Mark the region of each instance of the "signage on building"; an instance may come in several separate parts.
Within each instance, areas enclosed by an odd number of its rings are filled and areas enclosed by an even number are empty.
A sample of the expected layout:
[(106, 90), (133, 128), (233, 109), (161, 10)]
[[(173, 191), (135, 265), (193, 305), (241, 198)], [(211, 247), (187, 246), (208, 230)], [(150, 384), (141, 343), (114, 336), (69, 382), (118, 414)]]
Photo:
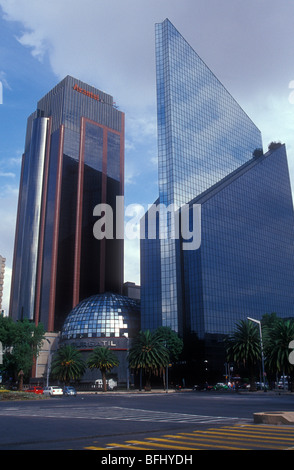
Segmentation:
[(80, 87), (76, 84), (75, 84), (73, 88), (76, 91), (89, 97), (98, 101), (101, 101), (100, 98), (99, 94), (96, 94), (92, 92), (86, 90)]
[(126, 349), (126, 338), (80, 338), (82, 339), (77, 339), (66, 341), (68, 343), (69, 341), (71, 345), (78, 349), (93, 349), (99, 346), (102, 347), (108, 347), (111, 349)]

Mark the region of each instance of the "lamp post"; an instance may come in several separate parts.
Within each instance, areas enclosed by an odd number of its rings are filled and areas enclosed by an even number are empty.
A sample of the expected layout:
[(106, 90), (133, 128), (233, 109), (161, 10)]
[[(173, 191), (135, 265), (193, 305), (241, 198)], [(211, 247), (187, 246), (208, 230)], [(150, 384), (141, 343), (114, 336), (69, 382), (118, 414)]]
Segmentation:
[[(166, 386), (166, 392), (167, 394), (169, 389), (168, 385), (168, 381), (169, 379), (168, 375), (168, 371), (169, 363), (168, 365), (167, 363), (165, 372)], [(165, 343), (165, 347), (167, 348), (167, 340)]]
[(206, 384), (208, 384), (208, 360), (204, 360), (204, 372), (205, 370), (204, 375)]
[(49, 383), (49, 376), (51, 364), (51, 341), (47, 338), (45, 338), (49, 345), (49, 352), (47, 362), (47, 368), (46, 383), (46, 387), (48, 387)]
[[(127, 355), (128, 357), (129, 345), (129, 338), (128, 333), (124, 333), (123, 335), (127, 340)], [(129, 365), (127, 362), (127, 390), (129, 390)]]
[(261, 322), (258, 320), (248, 317), (247, 318), (247, 319), (258, 324), (259, 326), (260, 344), (261, 352), (262, 368), (263, 382), (264, 392), (265, 390), (265, 376), (264, 363), (263, 346), (262, 337)]

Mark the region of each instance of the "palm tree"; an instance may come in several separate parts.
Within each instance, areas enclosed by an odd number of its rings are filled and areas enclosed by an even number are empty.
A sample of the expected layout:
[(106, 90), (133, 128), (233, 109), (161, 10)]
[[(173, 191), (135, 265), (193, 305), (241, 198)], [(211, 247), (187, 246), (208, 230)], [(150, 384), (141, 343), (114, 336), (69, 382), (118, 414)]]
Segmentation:
[(135, 339), (129, 352), (129, 364), (132, 369), (141, 370), (146, 370), (146, 381), (145, 390), (151, 390), (151, 374), (153, 373), (158, 374), (169, 364), (169, 353), (164, 343), (164, 338), (159, 333), (155, 332), (153, 333), (148, 330), (144, 331), (141, 331)]
[(112, 351), (105, 347), (96, 347), (93, 351), (88, 360), (88, 367), (91, 369), (99, 369), (102, 375), (103, 391), (105, 392), (107, 391), (106, 382), (106, 372), (111, 370), (114, 367), (119, 365), (119, 362), (116, 356)]
[(294, 321), (288, 320), (278, 319), (273, 326), (268, 328), (266, 332), (266, 355), (269, 369), (275, 372), (281, 373), (284, 375), (290, 375), (291, 379), (291, 391), (294, 391), (294, 367), (289, 361), (289, 344), (294, 338)]
[(254, 372), (256, 363), (261, 359), (260, 340), (259, 333), (256, 325), (251, 322), (242, 320), (236, 327), (235, 332), (228, 337), (225, 342), (226, 344), (227, 357), (228, 361), (234, 361), (238, 363), (242, 362), (249, 370), (250, 390), (255, 390), (256, 389)]
[(162, 327), (158, 327), (155, 333), (162, 337), (162, 339), (165, 345), (169, 352), (170, 357), (169, 358), (170, 361), (177, 361), (183, 349), (183, 341), (178, 335), (178, 334), (169, 327), (161, 326)]
[(59, 348), (57, 352), (53, 358), (51, 369), (52, 376), (57, 378), (60, 381), (66, 384), (73, 380), (78, 380), (82, 376), (86, 369), (86, 365), (81, 356), (81, 353), (74, 347), (70, 345), (66, 345)]
[[(161, 326), (156, 329), (156, 334), (162, 337), (163, 342), (168, 351), (169, 355), (169, 363), (177, 361), (183, 349), (183, 341), (178, 335), (178, 334), (169, 327)], [(163, 381), (164, 389), (168, 389), (168, 367), (166, 367), (166, 372), (163, 376)]]

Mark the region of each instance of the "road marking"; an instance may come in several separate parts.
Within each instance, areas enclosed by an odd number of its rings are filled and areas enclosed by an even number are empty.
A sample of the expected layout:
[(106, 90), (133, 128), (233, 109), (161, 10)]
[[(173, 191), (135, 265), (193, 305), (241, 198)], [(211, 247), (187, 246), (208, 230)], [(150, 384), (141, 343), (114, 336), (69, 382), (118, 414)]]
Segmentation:
[[(42, 408), (36, 409), (32, 407), (21, 409), (22, 408), (9, 409), (0, 409), (0, 416), (10, 416), (15, 415), (19, 416), (42, 417), (60, 419), (78, 419), (134, 421), (145, 422), (168, 423), (194, 423), (200, 424), (227, 423), (240, 421), (240, 418), (234, 417), (199, 415), (184, 413), (165, 412), (121, 407), (98, 408), (91, 408), (77, 407), (70, 410), (70, 413), (65, 413), (64, 408), (62, 414), (59, 407), (55, 408)], [(250, 421), (242, 419), (243, 423)]]
[[(191, 450), (198, 450), (206, 448), (213, 449), (242, 450), (266, 449), (277, 450), (289, 450), (294, 447), (288, 444), (294, 442), (294, 429), (286, 429), (275, 426), (265, 428), (261, 425), (253, 425), (234, 425), (231, 427), (227, 426), (199, 431), (199, 430), (188, 433), (179, 433), (148, 437), (142, 440), (129, 440), (122, 443), (114, 443), (106, 444), (104, 449), (125, 449), (154, 450), (158, 449)], [(96, 449), (102, 449), (97, 447)]]
[[(206, 431), (195, 431), (195, 434), (200, 435), (204, 435), (202, 434), (208, 435), (210, 434), (230, 437), (233, 436), (240, 436), (243, 440), (247, 435), (248, 437), (248, 432), (244, 431), (245, 432), (234, 432), (234, 430), (229, 431), (225, 430), (221, 431), (208, 430)], [(294, 435), (290, 438), (284, 436), (280, 437), (275, 436), (277, 435), (272, 436), (268, 436), (257, 434), (254, 432), (250, 432), (250, 439), (254, 439), (258, 438), (259, 441), (280, 440), (293, 442)]]
[[(173, 444), (173, 443), (163, 439), (159, 438), (155, 438), (154, 437), (155, 441), (149, 442), (145, 445), (150, 446), (148, 450), (153, 450), (155, 446), (155, 448), (173, 449), (176, 450), (191, 450), (191, 447), (186, 447), (178, 445)], [(145, 441), (129, 440), (131, 441), (127, 441), (127, 443), (133, 444), (138, 444), (143, 445)], [(198, 450), (194, 447), (193, 448), (194, 450)], [(150, 439), (152, 438), (148, 438), (146, 439)], [(162, 442), (166, 442), (166, 444), (164, 443)]]
[[(230, 437), (230, 439), (224, 436), (223, 440), (219, 434), (220, 433), (213, 433), (209, 435), (205, 435), (204, 431), (202, 436), (202, 434), (198, 434), (194, 433), (182, 433), (179, 435), (173, 437), (179, 439), (180, 439), (185, 437), (189, 435), (194, 436), (194, 439), (198, 441), (206, 441), (212, 443), (218, 443), (218, 444), (222, 442), (227, 443), (228, 441), (232, 444), (236, 445), (244, 442), (249, 441), (247, 444), (248, 446), (249, 442), (251, 447), (259, 447), (260, 443), (255, 440), (252, 440), (252, 438), (236, 437)], [(281, 449), (280, 445), (278, 446), (263, 444), (263, 448), (274, 449)], [(248, 450), (243, 447), (241, 448), (244, 450)], [(219, 444), (218, 447), (219, 449)]]
[[(194, 449), (195, 446), (199, 448), (204, 447), (211, 447), (211, 444), (200, 443), (199, 440), (195, 440), (195, 443), (186, 441), (185, 441), (181, 443), (190, 446), (186, 448), (186, 450), (190, 450)], [(156, 439), (156, 441), (165, 442), (172, 444), (172, 443), (177, 444), (179, 444), (179, 441), (177, 440), (178, 436), (169, 435), (162, 438), (161, 438)], [(220, 448), (230, 450), (240, 450), (240, 448), (227, 445), (219, 445), (218, 448)], [(149, 440), (155, 438), (146, 438)], [(243, 449), (246, 450), (248, 449)]]
[[(294, 425), (292, 428), (292, 425), (287, 426), (285, 425), (281, 426), (273, 425), (265, 425), (261, 424), (259, 425), (255, 424), (253, 425), (247, 424), (239, 424), (241, 425), (236, 425), (236, 429), (238, 426), (241, 430), (244, 426), (245, 430), (250, 428), (256, 432), (256, 433), (260, 433), (264, 434), (266, 432), (275, 432), (277, 428), (278, 429), (280, 434), (287, 434), (294, 435)], [(225, 426), (224, 425), (223, 429), (231, 429), (231, 427)]]
[(106, 449), (102, 447), (88, 446), (90, 447), (85, 447), (85, 450), (104, 450)]
[[(117, 407), (114, 407), (110, 410), (106, 410), (102, 413), (103, 419), (115, 419), (137, 421), (165, 422), (194, 423), (205, 423), (212, 422), (238, 420), (239, 418), (218, 416), (196, 415), (184, 413), (163, 412), (148, 410), (137, 409)], [(108, 413), (113, 410), (111, 414)]]

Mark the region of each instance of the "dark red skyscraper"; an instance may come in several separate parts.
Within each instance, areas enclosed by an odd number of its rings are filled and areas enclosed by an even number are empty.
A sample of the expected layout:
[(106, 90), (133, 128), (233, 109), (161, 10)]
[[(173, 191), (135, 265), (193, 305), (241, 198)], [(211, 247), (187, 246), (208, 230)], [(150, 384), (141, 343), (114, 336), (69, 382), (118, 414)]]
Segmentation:
[(42, 322), (47, 331), (59, 331), (70, 310), (82, 300), (92, 295), (109, 291), (121, 293), (123, 281), (123, 240), (111, 239), (96, 240), (93, 234), (93, 227), (96, 220), (92, 212), (97, 204), (106, 203), (115, 209), (116, 196), (122, 196), (124, 189), (124, 114), (115, 107), (111, 96), (72, 77), (68, 76), (38, 102), (37, 109), (28, 119), (20, 185), (11, 294), (10, 314), (14, 319), (29, 318), (37, 323)]

